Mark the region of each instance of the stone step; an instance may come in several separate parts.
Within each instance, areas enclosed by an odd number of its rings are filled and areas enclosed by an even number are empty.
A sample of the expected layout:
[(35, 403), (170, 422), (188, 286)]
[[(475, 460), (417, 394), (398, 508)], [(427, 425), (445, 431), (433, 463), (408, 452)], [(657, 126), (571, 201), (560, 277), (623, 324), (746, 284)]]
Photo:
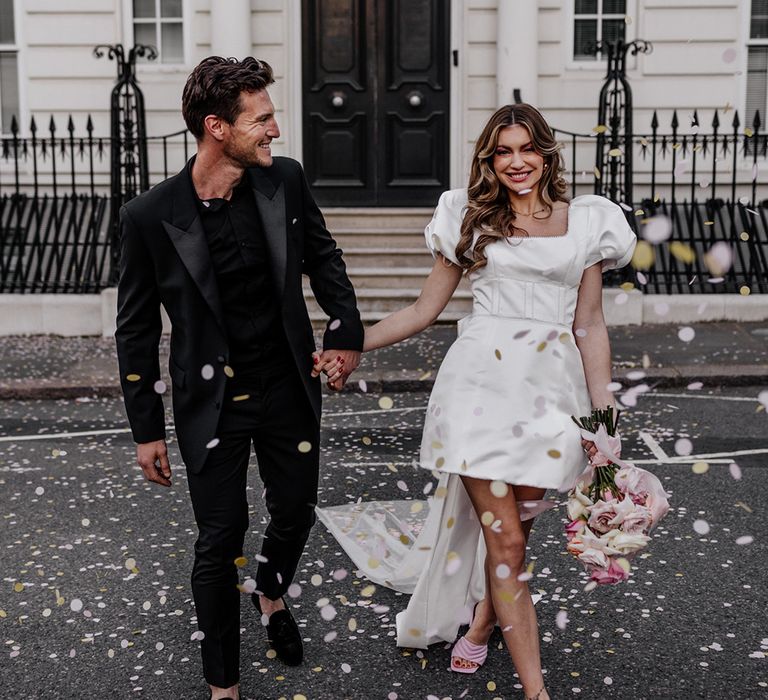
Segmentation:
[(337, 243), (345, 252), (348, 247), (356, 248), (365, 247), (394, 248), (420, 247), (426, 250), (426, 245), (423, 230), (412, 228), (382, 230), (374, 227), (350, 229), (343, 228), (329, 229)]
[(425, 246), (417, 247), (364, 247), (347, 247), (343, 249), (343, 258), (349, 268), (375, 268), (412, 267), (431, 268), (433, 263), (432, 255)]
[(431, 218), (434, 210), (430, 208), (324, 208), (323, 213), (328, 229), (333, 232), (337, 229), (343, 229), (348, 230), (372, 228), (376, 230), (383, 229), (409, 229), (413, 231), (422, 231)]
[[(347, 273), (356, 290), (369, 288), (384, 289), (408, 289), (421, 288), (430, 272), (432, 267), (417, 267), (366, 268), (358, 267), (347, 267)], [(305, 288), (309, 288), (309, 281), (305, 278), (304, 282)]]
[[(362, 288), (356, 290), (359, 310), (364, 321), (374, 321), (379, 320), (391, 313), (414, 303), (420, 294), (420, 289)], [(472, 305), (471, 292), (467, 289), (458, 288), (438, 319), (441, 322), (453, 322), (470, 313)], [(305, 290), (305, 297), (311, 320), (316, 321), (323, 321), (328, 319), (309, 290)]]

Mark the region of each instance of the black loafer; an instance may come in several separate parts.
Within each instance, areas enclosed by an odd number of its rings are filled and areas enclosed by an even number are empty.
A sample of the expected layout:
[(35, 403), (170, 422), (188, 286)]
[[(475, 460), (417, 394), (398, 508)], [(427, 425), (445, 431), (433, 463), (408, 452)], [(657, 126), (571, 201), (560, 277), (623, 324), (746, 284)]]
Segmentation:
[[(274, 612), (269, 617), (267, 628), (268, 640), (275, 651), (279, 659), (289, 666), (295, 666), (301, 664), (303, 657), (303, 646), (298, 626), (286, 604), (285, 609)], [(252, 593), (252, 602), (261, 615), (260, 598), (258, 594)]]

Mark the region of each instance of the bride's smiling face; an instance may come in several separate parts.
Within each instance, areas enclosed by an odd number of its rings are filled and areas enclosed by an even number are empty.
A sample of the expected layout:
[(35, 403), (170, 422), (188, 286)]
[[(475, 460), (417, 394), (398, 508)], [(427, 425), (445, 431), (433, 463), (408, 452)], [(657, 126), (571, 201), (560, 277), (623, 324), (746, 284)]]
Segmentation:
[(496, 175), (502, 185), (507, 188), (511, 196), (522, 194), (527, 194), (526, 190), (532, 190), (535, 196), (544, 171), (544, 157), (536, 152), (527, 128), (521, 125), (512, 125), (501, 129), (498, 134), (498, 140), (493, 159), (493, 168)]

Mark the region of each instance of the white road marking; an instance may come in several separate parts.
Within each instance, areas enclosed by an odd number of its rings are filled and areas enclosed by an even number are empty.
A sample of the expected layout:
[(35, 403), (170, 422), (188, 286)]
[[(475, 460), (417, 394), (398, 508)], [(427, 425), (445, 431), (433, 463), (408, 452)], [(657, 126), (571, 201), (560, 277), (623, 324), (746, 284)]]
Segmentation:
[(659, 460), (665, 460), (669, 457), (659, 444), (649, 433), (640, 430), (639, 436), (649, 449), (654, 456)]
[(703, 394), (678, 394), (658, 392), (649, 391), (638, 395), (638, 398), (643, 397), (653, 397), (666, 398), (685, 399), (714, 400), (721, 401), (744, 402), (759, 403), (757, 397), (720, 396)]
[(111, 429), (73, 432), (42, 434), (4, 436), (0, 437), (0, 442), (14, 442), (55, 439), (63, 439), (75, 437), (80, 437), (129, 433), (131, 432), (129, 428), (115, 428)]
[(375, 409), (363, 411), (351, 411), (347, 412), (323, 413), (323, 418), (333, 418), (350, 416), (365, 415), (390, 414), (395, 413), (403, 413), (417, 411), (423, 411), (427, 408), (427, 404), (421, 406), (384, 409)]

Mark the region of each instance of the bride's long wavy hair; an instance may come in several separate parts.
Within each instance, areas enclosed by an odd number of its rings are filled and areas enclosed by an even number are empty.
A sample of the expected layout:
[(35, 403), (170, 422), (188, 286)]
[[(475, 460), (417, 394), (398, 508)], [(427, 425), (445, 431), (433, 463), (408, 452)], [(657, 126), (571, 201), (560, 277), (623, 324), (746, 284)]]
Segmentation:
[[(485, 126), (476, 143), (471, 166), (468, 190), (468, 203), (461, 227), (461, 236), (456, 248), (456, 257), (467, 274), (487, 265), (487, 257), (484, 251), (485, 247), (494, 242), (513, 235), (529, 235), (525, 230), (515, 224), (516, 216), (510, 205), (507, 188), (500, 184), (493, 167), (493, 162), (501, 129), (515, 125), (524, 126), (530, 135), (532, 146), (544, 159), (545, 167), (538, 185), (538, 204), (546, 213), (543, 218), (551, 216), (554, 202), (560, 201), (567, 202), (567, 184), (563, 176), (565, 169), (559, 145), (546, 121), (539, 111), (531, 105), (523, 103), (503, 106), (496, 111)], [(473, 248), (474, 234), (476, 230), (480, 232)]]

